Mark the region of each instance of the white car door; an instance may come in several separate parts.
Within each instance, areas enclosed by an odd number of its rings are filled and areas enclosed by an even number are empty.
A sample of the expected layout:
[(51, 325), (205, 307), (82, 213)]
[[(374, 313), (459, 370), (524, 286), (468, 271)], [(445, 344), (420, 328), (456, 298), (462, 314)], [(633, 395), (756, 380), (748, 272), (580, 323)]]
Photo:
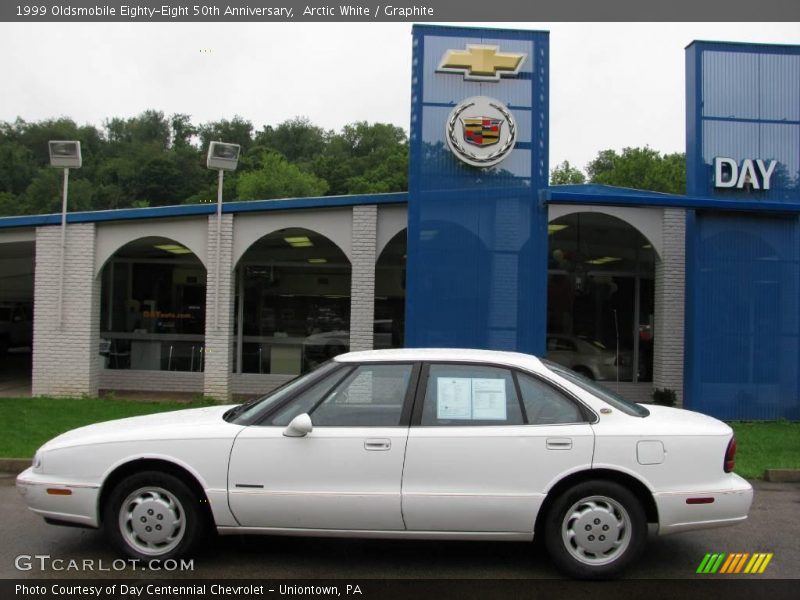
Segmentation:
[(409, 435), (403, 478), (403, 513), (408, 530), (433, 531), (531, 533), (547, 488), (564, 475), (577, 470), (591, 467), (594, 437), (586, 409), (553, 387), (537, 378), (499, 367), (478, 365), (431, 364), (424, 366), (420, 388), (423, 397), (417, 399)]
[[(230, 462), (228, 483), (230, 508), (241, 526), (279, 528), (370, 530), (399, 530), (404, 528), (401, 510), (400, 486), (410, 418), (411, 382), (417, 372), (412, 364), (366, 364), (343, 368), (302, 392), (262, 425), (250, 425), (235, 440)], [(282, 434), (291, 420), (302, 413), (310, 414), (313, 430), (303, 437), (287, 437)]]

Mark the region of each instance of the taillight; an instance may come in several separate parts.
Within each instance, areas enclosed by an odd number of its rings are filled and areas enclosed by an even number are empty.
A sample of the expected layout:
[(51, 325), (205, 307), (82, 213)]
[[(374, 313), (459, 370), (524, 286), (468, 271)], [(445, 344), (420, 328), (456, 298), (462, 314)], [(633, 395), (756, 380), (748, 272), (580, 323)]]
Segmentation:
[(737, 446), (736, 442), (735, 437), (732, 437), (727, 447), (724, 460), (724, 471), (728, 473), (734, 470), (735, 464), (735, 457)]

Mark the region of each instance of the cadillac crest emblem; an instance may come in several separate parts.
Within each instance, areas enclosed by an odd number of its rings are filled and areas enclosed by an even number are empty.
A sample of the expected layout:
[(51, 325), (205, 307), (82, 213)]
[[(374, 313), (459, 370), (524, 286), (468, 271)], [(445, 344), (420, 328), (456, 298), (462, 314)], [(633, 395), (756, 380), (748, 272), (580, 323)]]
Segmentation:
[(504, 120), (485, 117), (474, 117), (470, 118), (461, 118), (464, 134), (464, 140), (468, 143), (479, 147), (493, 145), (498, 143), (500, 130)]
[(462, 161), (472, 166), (481, 167), (489, 167), (497, 164), (510, 154), (516, 141), (516, 124), (513, 116), (505, 105), (496, 99), (481, 96), (468, 98), (457, 105), (449, 115), (446, 125), (446, 140), (451, 151)]

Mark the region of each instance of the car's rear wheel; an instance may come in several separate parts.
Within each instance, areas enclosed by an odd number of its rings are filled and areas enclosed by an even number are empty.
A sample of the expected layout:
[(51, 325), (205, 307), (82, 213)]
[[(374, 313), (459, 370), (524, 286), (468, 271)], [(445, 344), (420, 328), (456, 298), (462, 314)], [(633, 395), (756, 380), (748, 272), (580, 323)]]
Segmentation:
[(628, 566), (641, 552), (646, 541), (647, 531), (647, 520), (640, 502), (631, 491), (615, 482), (597, 480), (580, 483), (569, 489), (556, 499), (548, 512), (545, 523), (545, 543), (551, 557), (559, 569), (570, 576), (585, 579), (614, 577)]
[(104, 528), (110, 540), (121, 552), (133, 558), (144, 560), (173, 558), (186, 555), (204, 535), (207, 529), (207, 519), (195, 494), (181, 479), (166, 473), (150, 471), (133, 475), (120, 482), (112, 491), (105, 506), (104, 519)]

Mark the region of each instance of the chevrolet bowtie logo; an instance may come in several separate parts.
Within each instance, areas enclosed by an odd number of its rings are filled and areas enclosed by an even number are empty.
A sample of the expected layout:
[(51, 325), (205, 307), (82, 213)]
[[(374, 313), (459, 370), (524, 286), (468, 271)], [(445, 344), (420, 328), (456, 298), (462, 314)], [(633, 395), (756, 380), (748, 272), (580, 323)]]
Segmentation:
[(467, 45), (465, 50), (447, 50), (437, 70), (438, 72), (463, 73), (465, 80), (488, 81), (499, 81), (501, 76), (516, 76), (520, 69), (527, 55), (523, 53), (501, 53), (498, 46), (488, 45)]

